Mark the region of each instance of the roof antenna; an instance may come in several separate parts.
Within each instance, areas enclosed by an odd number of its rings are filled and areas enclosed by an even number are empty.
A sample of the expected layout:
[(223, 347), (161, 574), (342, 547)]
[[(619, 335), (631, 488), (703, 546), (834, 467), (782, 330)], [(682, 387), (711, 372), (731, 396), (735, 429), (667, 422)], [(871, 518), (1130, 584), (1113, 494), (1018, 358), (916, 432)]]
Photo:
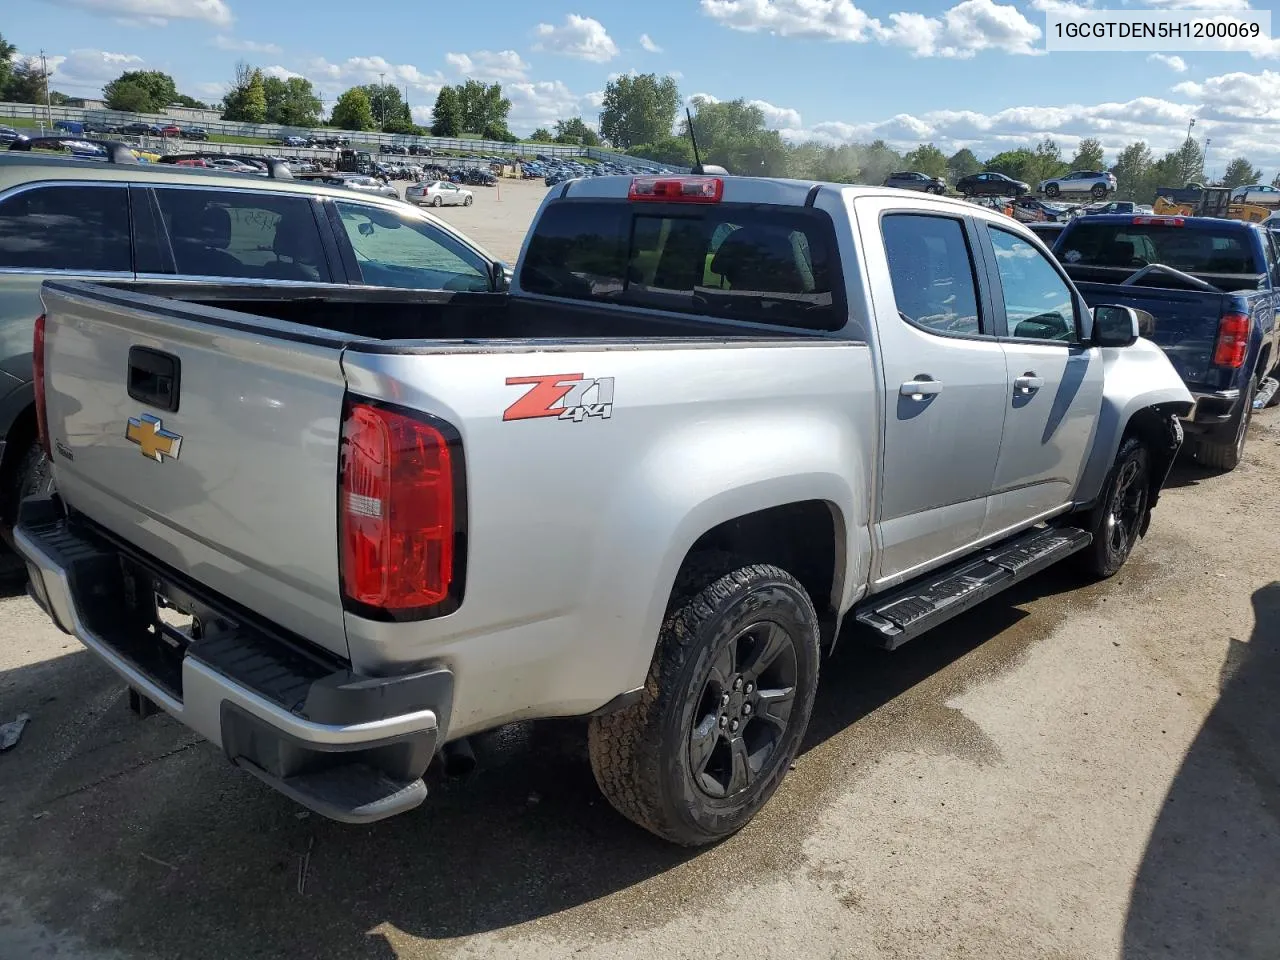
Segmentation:
[(725, 176), (729, 175), (727, 170), (723, 167), (715, 165), (704, 165), (701, 161), (694, 127), (693, 118), (690, 108), (686, 106), (687, 127), (693, 150), (695, 163), (690, 173), (696, 175), (714, 175)]

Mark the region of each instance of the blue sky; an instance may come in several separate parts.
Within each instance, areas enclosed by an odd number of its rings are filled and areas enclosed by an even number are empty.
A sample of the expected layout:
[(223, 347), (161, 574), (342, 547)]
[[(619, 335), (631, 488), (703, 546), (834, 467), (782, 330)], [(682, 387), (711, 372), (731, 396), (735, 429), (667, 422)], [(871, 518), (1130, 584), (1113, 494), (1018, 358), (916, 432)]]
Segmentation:
[[(792, 140), (815, 138), (831, 142), (884, 138), (903, 149), (931, 140), (948, 152), (970, 145), (980, 157), (1051, 134), (1068, 153), (1083, 136), (1098, 136), (1110, 154), (1137, 138), (1160, 150), (1177, 145), (1194, 115), (1197, 135), (1211, 137), (1210, 169), (1243, 152), (1264, 168), (1268, 181), (1280, 166), (1280, 42), (1269, 41), (1231, 52), (1151, 56), (1145, 53), (1043, 53), (1044, 10), (1071, 7), (1076, 0), (657, 0), (626, 4), (571, 0), (483, 0), (470, 5), (316, 0), (290, 4), (245, 0), (5, 0), (0, 32), (26, 55), (45, 49), (56, 65), (53, 85), (73, 95), (89, 96), (124, 69), (161, 69), (173, 75), (184, 93), (216, 101), (241, 59), (280, 75), (292, 72), (307, 76), (330, 102), (344, 88), (380, 78), (406, 86), (418, 120), (425, 120), (439, 86), (468, 76), (500, 81), (513, 103), (511, 126), (519, 134), (574, 114), (595, 122), (601, 92), (610, 77), (628, 71), (672, 73), (684, 94), (758, 101), (772, 125)], [(1135, 7), (1245, 9), (1250, 0), (1141, 0)]]

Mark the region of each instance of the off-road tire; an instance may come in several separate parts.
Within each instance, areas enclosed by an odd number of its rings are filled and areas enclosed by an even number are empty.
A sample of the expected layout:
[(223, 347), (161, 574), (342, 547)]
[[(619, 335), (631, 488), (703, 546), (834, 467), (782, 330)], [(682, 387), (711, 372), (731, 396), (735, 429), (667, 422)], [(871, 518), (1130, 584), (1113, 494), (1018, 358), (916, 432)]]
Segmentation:
[[(812, 602), (803, 587), (786, 571), (719, 552), (693, 558), (675, 584), (640, 700), (625, 709), (591, 719), (588, 736), (590, 762), (601, 791), (619, 813), (658, 836), (681, 845), (696, 846), (724, 839), (743, 827), (770, 798), (794, 760), (810, 716), (818, 679), (820, 648), (818, 621)], [(720, 800), (706, 794), (693, 779), (689, 748), (694, 721), (706, 694), (713, 664), (743, 630), (764, 619), (783, 627), (790, 635), (795, 653), (794, 701), (784, 730), (749, 786)]]
[(8, 546), (13, 546), (12, 525), (16, 522), (18, 508), (22, 500), (30, 496), (47, 497), (55, 491), (50, 461), (38, 443), (32, 443), (22, 455), (3, 492), (3, 521), (0, 525), (0, 536)]
[[(1098, 579), (1107, 579), (1116, 574), (1124, 564), (1141, 538), (1150, 504), (1151, 459), (1149, 450), (1137, 436), (1128, 436), (1122, 442), (1097, 504), (1083, 516), (1085, 528), (1092, 534), (1093, 540), (1089, 547), (1077, 554), (1079, 564), (1086, 573)], [(1116, 521), (1118, 486), (1125, 479), (1136, 488), (1137, 502), (1131, 508), (1135, 515), (1129, 518), (1131, 524), (1121, 545), (1112, 534)], [(1137, 476), (1127, 477), (1128, 464), (1137, 463)]]
[(1060, 194), (1060, 187), (1056, 184), (1050, 184), (1046, 187), (1045, 192), (1046, 196), (1050, 198), (1057, 198)]
[(1215, 442), (1202, 439), (1198, 440), (1195, 447), (1195, 456), (1198, 462), (1210, 468), (1224, 472), (1228, 472), (1235, 469), (1241, 461), (1253, 412), (1253, 398), (1257, 391), (1257, 380), (1254, 376), (1249, 382), (1247, 390), (1241, 399), (1241, 406), (1235, 421), (1231, 439), (1225, 442)]

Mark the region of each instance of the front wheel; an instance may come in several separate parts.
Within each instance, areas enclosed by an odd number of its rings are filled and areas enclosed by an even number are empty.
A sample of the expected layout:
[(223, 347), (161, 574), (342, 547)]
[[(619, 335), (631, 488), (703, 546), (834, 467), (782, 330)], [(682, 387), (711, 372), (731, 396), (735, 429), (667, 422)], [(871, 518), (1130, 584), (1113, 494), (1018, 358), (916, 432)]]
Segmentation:
[(1046, 196), (1050, 198), (1057, 198), (1060, 194), (1060, 187), (1056, 184), (1050, 184), (1046, 187), (1045, 192)]
[(1119, 571), (1142, 536), (1150, 501), (1150, 453), (1138, 437), (1128, 436), (1123, 441), (1098, 503), (1088, 515), (1087, 528), (1094, 538), (1089, 547), (1080, 554), (1085, 569), (1099, 579), (1109, 578)]
[(804, 588), (784, 570), (768, 565), (751, 565), (717, 553), (689, 565), (676, 584), (640, 701), (623, 710), (592, 719), (589, 729), (589, 758), (602, 793), (620, 813), (660, 837), (689, 847), (718, 841), (741, 829), (770, 798), (794, 760), (809, 719), (818, 678), (819, 635), (815, 610)]

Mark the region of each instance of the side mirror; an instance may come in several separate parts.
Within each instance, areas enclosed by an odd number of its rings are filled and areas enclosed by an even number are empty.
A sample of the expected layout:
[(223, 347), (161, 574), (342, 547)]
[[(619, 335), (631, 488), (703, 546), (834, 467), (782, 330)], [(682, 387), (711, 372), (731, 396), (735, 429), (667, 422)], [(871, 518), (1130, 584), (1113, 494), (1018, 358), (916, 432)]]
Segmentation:
[(491, 287), (492, 292), (504, 292), (509, 289), (513, 275), (512, 267), (508, 263), (501, 261), (496, 261), (490, 265)]
[[(1134, 343), (1141, 336), (1139, 314), (1146, 311), (1137, 311), (1129, 307), (1114, 305), (1102, 305), (1094, 308), (1092, 338), (1094, 346), (1105, 347), (1125, 347)], [(1148, 312), (1147, 317), (1152, 317)]]

